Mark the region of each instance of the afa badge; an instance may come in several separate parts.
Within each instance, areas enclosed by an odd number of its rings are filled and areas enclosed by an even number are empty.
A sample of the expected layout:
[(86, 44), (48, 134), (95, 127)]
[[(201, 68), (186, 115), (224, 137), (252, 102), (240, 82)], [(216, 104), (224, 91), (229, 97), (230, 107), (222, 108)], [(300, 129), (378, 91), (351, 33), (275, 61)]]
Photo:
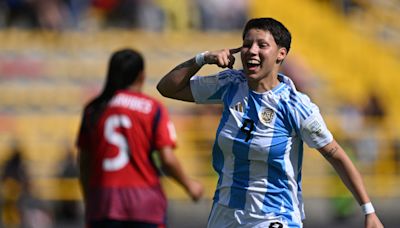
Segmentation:
[(264, 107), (263, 107), (259, 113), (258, 112), (259, 118), (259, 119), (263, 124), (267, 124), (271, 123), (274, 117), (275, 113), (272, 109)]

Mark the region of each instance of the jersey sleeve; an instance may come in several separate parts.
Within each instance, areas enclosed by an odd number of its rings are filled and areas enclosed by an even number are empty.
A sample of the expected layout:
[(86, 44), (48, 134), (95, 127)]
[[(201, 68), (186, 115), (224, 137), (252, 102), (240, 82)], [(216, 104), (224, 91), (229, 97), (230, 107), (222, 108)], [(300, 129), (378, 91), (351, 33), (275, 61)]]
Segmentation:
[(301, 135), (303, 140), (309, 147), (318, 149), (333, 141), (333, 137), (331, 133), (328, 129), (319, 111), (319, 108), (314, 104), (310, 102), (310, 115), (302, 121), (300, 125), (300, 129)]
[(159, 150), (160, 149), (164, 147), (171, 146), (169, 147), (175, 148), (176, 146), (176, 133), (174, 125), (172, 121), (170, 120), (168, 112), (166, 108), (161, 105), (160, 104), (158, 113), (157, 114), (154, 125), (155, 123), (154, 129), (155, 127), (154, 138), (154, 143), (155, 149)]
[(226, 70), (214, 75), (208, 76), (196, 76), (192, 77), (190, 81), (191, 91), (193, 95), (195, 102), (201, 104), (213, 104), (222, 103), (223, 98), (226, 93), (231, 82), (234, 81), (237, 76), (233, 70)]

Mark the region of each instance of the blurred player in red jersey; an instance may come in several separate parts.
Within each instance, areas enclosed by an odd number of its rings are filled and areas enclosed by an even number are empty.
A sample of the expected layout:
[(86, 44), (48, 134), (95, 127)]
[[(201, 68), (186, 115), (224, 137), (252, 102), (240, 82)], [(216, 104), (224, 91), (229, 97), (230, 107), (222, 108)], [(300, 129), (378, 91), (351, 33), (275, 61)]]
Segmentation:
[(114, 53), (110, 60), (107, 78), (103, 91), (85, 107), (77, 143), (79, 151), (80, 180), (84, 196), (86, 221), (90, 228), (129, 227), (164, 227), (166, 222), (167, 201), (159, 181), (159, 173), (152, 159), (152, 151), (158, 151), (163, 170), (183, 187), (195, 202), (203, 195), (203, 187), (200, 183), (189, 178), (184, 172), (173, 151), (175, 147), (175, 136), (174, 127), (169, 118), (166, 108), (158, 101), (142, 93), (142, 88), (145, 80), (144, 61), (141, 54), (131, 49), (123, 49)]

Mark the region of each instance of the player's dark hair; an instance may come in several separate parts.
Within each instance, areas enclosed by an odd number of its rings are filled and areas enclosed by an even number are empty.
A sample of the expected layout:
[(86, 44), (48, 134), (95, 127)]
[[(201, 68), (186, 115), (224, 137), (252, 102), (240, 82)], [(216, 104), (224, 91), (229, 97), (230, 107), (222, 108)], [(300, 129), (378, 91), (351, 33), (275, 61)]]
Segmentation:
[(280, 22), (272, 18), (253, 18), (248, 21), (245, 26), (243, 31), (242, 38), (244, 40), (247, 33), (250, 29), (260, 29), (265, 31), (269, 31), (272, 35), (276, 43), (279, 47), (283, 47), (286, 48), (287, 52), (289, 52), (291, 43), (291, 35), (287, 28)]
[(135, 50), (129, 49), (122, 49), (113, 53), (111, 57), (109, 62), (108, 71), (104, 86), (102, 92), (95, 98), (86, 106), (85, 111), (89, 111), (92, 115), (90, 115), (90, 125), (95, 124), (102, 113), (107, 104), (114, 95), (116, 91), (127, 88), (138, 78), (139, 74), (143, 71), (144, 67), (144, 60), (141, 54)]

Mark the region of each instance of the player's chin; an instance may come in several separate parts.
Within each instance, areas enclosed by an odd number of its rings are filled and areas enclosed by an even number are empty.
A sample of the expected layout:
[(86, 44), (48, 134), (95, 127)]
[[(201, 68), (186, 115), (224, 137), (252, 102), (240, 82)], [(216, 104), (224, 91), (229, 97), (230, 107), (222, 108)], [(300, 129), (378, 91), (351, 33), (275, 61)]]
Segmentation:
[(247, 77), (249, 80), (253, 79), (257, 79), (258, 77), (258, 73), (259, 72), (255, 71), (246, 70), (245, 73)]

